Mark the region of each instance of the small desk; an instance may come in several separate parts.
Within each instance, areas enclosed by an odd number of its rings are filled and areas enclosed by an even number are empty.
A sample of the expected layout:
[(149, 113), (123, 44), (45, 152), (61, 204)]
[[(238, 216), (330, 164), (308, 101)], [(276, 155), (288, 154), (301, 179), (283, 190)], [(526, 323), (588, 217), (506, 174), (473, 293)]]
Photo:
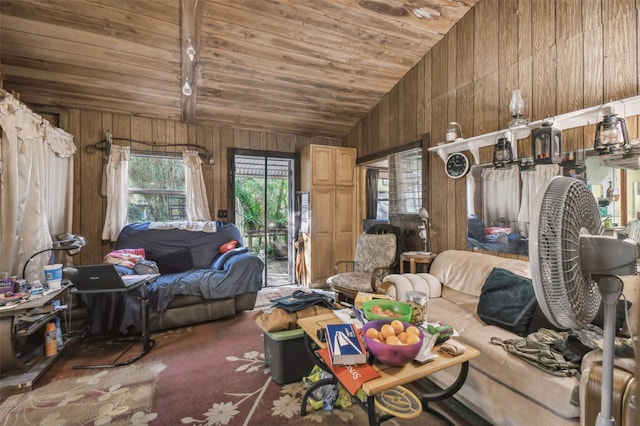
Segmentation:
[(400, 258), (400, 273), (404, 273), (404, 263), (408, 261), (410, 265), (409, 272), (412, 273), (416, 273), (416, 264), (423, 264), (428, 265), (432, 262), (436, 255), (430, 252), (419, 252), (413, 251), (411, 252), (405, 252), (401, 253)]
[[(391, 388), (409, 383), (428, 376), (438, 371), (461, 364), (460, 372), (457, 378), (448, 388), (433, 394), (424, 394), (420, 397), (424, 410), (437, 415), (441, 415), (428, 407), (428, 402), (439, 401), (453, 396), (462, 386), (466, 380), (468, 369), (468, 361), (479, 356), (481, 352), (465, 343), (466, 349), (464, 353), (454, 357), (435, 348), (439, 356), (426, 364), (419, 364), (415, 362), (411, 362), (401, 367), (390, 367), (386, 365), (377, 363), (373, 365), (380, 371), (380, 377), (366, 382), (361, 386), (367, 397), (367, 403), (362, 403), (359, 399), (354, 398), (368, 414), (369, 425), (377, 425), (394, 416), (388, 415), (379, 415), (375, 408), (375, 394)], [(324, 328), (328, 324), (342, 322), (332, 313), (298, 319), (298, 324), (304, 331), (305, 345), (307, 352), (318, 366), (331, 374), (331, 371), (314, 351), (313, 346), (326, 347), (325, 343), (319, 340), (317, 334), (318, 329)], [(301, 416), (306, 416), (306, 404), (308, 397), (317, 385), (337, 383), (337, 379), (334, 377), (321, 380), (308, 389), (301, 402)]]
[[(44, 309), (45, 305), (54, 300), (60, 300), (61, 305), (66, 305), (65, 301), (68, 297), (68, 290), (70, 285), (67, 280), (59, 290), (53, 290), (42, 296), (0, 309), (0, 393), (3, 397), (14, 393), (30, 391), (35, 383), (58, 358), (60, 351), (54, 356), (45, 357), (44, 343), (44, 326), (63, 312), (66, 308), (62, 306), (56, 309)], [(37, 319), (27, 322), (20, 321), (21, 315), (31, 315)]]
[(130, 359), (119, 362), (120, 357), (126, 353), (129, 348), (125, 349), (119, 357), (110, 364), (82, 365), (73, 366), (74, 369), (112, 368), (127, 365), (132, 363), (142, 358), (151, 350), (155, 343), (151, 338), (148, 326), (149, 320), (149, 302), (148, 291), (146, 285), (156, 279), (161, 274), (150, 274), (147, 278), (140, 281), (125, 288), (85, 290), (80, 290), (75, 288), (70, 291), (76, 294), (100, 294), (116, 292), (130, 292), (136, 290), (139, 292), (138, 299), (140, 301), (141, 321), (141, 335), (130, 338), (116, 339), (120, 342), (142, 342), (142, 351), (136, 356)]

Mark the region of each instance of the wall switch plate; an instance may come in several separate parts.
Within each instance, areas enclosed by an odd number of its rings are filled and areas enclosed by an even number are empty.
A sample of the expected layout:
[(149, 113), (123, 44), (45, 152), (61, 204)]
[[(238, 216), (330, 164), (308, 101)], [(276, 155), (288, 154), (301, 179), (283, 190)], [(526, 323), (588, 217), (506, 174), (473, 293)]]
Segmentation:
[(228, 211), (226, 210), (218, 210), (218, 217), (221, 218), (227, 218), (228, 216)]

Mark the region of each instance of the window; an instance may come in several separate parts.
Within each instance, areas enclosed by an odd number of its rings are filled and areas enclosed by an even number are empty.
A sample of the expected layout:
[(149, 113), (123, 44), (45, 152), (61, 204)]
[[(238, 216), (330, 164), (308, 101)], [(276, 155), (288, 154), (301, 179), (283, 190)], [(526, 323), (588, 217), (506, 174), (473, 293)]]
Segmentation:
[(389, 184), (388, 182), (389, 214), (417, 213), (422, 206), (422, 156), (421, 149), (417, 148), (395, 154), (389, 156)]
[(127, 223), (153, 221), (178, 221), (187, 220), (186, 210), (185, 175), (185, 167), (182, 158), (173, 157), (142, 155), (132, 153), (129, 165), (128, 192), (129, 197)]

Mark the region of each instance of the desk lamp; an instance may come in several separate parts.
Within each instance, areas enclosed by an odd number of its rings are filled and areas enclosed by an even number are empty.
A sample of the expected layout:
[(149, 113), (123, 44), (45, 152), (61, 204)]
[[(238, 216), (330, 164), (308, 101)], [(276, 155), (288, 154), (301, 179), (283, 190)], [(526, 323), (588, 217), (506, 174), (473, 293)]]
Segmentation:
[(69, 256), (76, 256), (86, 244), (86, 239), (82, 236), (67, 233), (57, 234), (52, 247), (41, 250), (30, 256), (23, 266), (22, 277), (26, 279), (26, 271), (27, 267), (34, 258), (40, 254), (51, 251), (50, 265), (55, 263), (55, 251), (66, 251)]
[(423, 222), (420, 232), (420, 236), (423, 240), (425, 245), (424, 250), (425, 253), (429, 253), (428, 246), (429, 248), (429, 215), (426, 209), (424, 207), (420, 209), (419, 214), (420, 217)]

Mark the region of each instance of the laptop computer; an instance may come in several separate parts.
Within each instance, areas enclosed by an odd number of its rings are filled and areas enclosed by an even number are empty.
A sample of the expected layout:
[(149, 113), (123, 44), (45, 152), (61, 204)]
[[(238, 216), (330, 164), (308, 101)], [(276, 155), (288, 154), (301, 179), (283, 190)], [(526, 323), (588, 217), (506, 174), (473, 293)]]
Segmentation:
[(79, 265), (65, 268), (65, 274), (72, 282), (78, 292), (128, 291), (130, 288), (135, 287), (144, 282), (151, 282), (161, 274), (127, 275), (123, 276), (119, 274), (114, 264), (98, 264), (96, 265)]

